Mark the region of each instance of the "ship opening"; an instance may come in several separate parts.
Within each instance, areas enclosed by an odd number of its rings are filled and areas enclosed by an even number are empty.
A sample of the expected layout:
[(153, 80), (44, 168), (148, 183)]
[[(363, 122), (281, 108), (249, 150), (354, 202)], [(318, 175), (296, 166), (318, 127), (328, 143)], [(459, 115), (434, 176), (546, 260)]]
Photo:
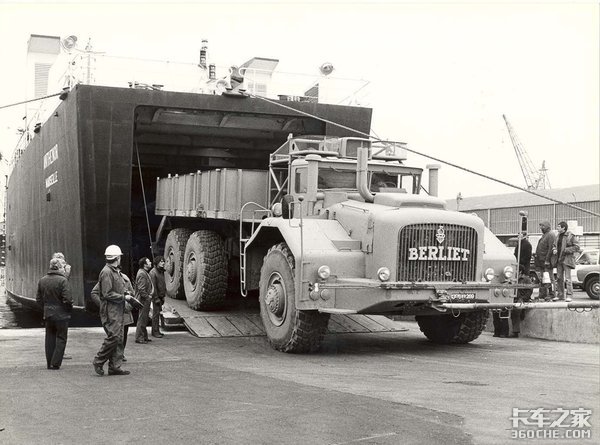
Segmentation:
[[(131, 234), (132, 250), (130, 256), (133, 262), (144, 256), (162, 254), (160, 241), (152, 253), (151, 246), (163, 217), (154, 215), (157, 178), (221, 168), (266, 170), (268, 166), (269, 154), (283, 144), (289, 135), (325, 134), (325, 123), (309, 117), (255, 113), (249, 111), (183, 109), (152, 106), (138, 106), (135, 110), (134, 134), (132, 154), (131, 207)], [(194, 220), (196, 227), (199, 222)]]

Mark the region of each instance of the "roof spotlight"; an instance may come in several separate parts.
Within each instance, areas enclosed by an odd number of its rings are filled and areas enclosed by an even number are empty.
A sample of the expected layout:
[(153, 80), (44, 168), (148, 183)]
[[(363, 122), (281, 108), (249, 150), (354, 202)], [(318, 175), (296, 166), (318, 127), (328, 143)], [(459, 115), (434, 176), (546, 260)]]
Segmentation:
[(75, 35), (70, 35), (70, 36), (63, 38), (60, 42), (62, 47), (67, 51), (69, 51), (75, 47), (78, 39)]
[(322, 74), (326, 76), (330, 74), (334, 71), (334, 67), (332, 63), (328, 62), (326, 62), (322, 64), (319, 69), (321, 73)]

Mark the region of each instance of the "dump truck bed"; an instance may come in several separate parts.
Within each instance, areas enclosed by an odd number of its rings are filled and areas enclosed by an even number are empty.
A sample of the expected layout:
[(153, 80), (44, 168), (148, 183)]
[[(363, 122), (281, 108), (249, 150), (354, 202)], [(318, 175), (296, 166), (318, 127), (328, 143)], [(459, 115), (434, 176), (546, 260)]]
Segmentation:
[[(182, 175), (169, 176), (157, 179), (156, 206), (155, 214), (160, 215), (186, 217), (197, 217), (236, 220), (240, 220), (240, 209), (245, 203), (253, 202), (262, 207), (267, 207), (268, 171), (235, 169), (218, 169)], [(244, 219), (253, 219), (251, 213), (244, 215)]]

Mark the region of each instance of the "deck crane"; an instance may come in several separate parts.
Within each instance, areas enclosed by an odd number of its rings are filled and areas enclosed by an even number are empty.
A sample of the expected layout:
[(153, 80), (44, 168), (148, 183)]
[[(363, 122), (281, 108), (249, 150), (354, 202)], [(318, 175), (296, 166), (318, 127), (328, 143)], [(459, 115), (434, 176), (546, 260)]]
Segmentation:
[(550, 189), (551, 187), (547, 174), (547, 170), (545, 166), (545, 161), (542, 161), (542, 165), (540, 169), (535, 168), (528, 154), (521, 144), (512, 126), (505, 115), (503, 115), (512, 143), (520, 165), (526, 184), (527, 190), (535, 190)]

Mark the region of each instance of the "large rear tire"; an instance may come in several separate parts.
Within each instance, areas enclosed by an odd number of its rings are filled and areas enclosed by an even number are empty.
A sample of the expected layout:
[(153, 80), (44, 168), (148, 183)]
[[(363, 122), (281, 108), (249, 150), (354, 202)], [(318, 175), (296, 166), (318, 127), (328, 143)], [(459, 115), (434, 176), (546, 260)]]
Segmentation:
[(195, 232), (189, 237), (185, 251), (184, 261), (183, 276), (185, 295), (189, 307), (196, 310), (208, 310), (220, 307), (224, 304), (227, 287), (227, 260), (223, 241), (217, 233), (209, 230), (201, 230)]
[(274, 246), (267, 252), (261, 270), (259, 302), (261, 318), (269, 341), (272, 347), (277, 350), (290, 353), (302, 353), (315, 352), (320, 348), (329, 320), (329, 314), (322, 314), (316, 311), (297, 310), (295, 303), (295, 288), (294, 284), (295, 268), (294, 258), (285, 243), (281, 243)]
[(417, 316), (416, 319), (421, 330), (430, 341), (440, 344), (463, 344), (468, 343), (478, 338), (485, 328), (489, 315), (489, 310), (481, 310), (472, 312), (463, 312), (457, 318), (451, 314), (446, 315), (424, 316)]
[(186, 245), (188, 239), (192, 232), (190, 229), (177, 228), (170, 231), (166, 239), (164, 252), (165, 262), (165, 278), (166, 292), (169, 297), (176, 299), (185, 299), (185, 293), (183, 283), (183, 263)]

